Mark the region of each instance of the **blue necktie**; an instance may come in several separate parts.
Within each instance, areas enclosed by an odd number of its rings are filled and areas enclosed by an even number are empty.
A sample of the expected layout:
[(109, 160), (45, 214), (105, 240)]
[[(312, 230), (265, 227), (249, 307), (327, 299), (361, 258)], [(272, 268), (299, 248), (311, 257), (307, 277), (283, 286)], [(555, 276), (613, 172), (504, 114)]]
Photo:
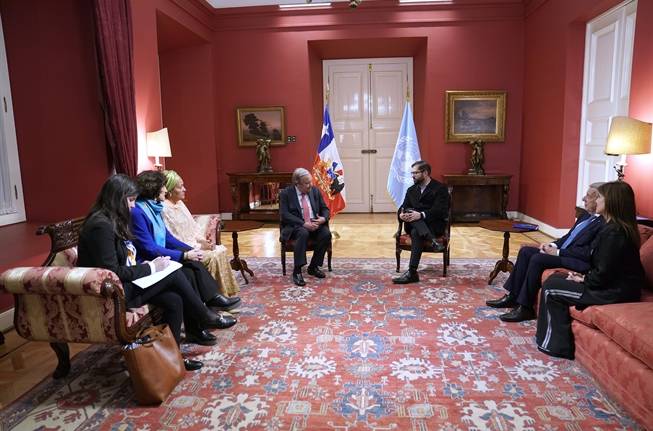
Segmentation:
[(560, 249), (564, 249), (568, 247), (583, 229), (596, 219), (596, 216), (592, 216), (581, 222), (577, 224), (575, 228), (571, 232), (568, 237), (562, 245)]

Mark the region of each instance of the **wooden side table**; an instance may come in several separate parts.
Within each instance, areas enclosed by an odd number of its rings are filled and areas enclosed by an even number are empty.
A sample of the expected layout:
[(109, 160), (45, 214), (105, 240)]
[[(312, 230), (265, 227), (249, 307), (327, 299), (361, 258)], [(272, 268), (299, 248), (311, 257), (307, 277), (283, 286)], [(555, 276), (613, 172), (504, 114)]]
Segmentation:
[(471, 175), (461, 174), (443, 174), (444, 183), (453, 187), (452, 200), (452, 216), (454, 222), (473, 222), (485, 219), (507, 218), (506, 212), (508, 203), (511, 174), (503, 174)]
[(245, 271), (251, 276), (255, 276), (252, 270), (248, 268), (246, 261), (239, 257), (238, 232), (257, 229), (262, 227), (264, 224), (263, 222), (255, 221), (227, 220), (229, 221), (224, 221), (224, 227), (222, 228), (222, 232), (232, 232), (233, 248), (233, 258), (230, 262), (232, 269), (236, 271), (240, 271), (247, 285), (249, 281), (245, 275)]
[(493, 231), (503, 232), (504, 234), (503, 252), (502, 259), (496, 262), (494, 269), (491, 272), (488, 280), (488, 284), (491, 284), (499, 272), (512, 272), (514, 265), (508, 258), (509, 256), (509, 245), (510, 233), (522, 233), (537, 230), (537, 226), (530, 228), (520, 228), (513, 226), (518, 223), (524, 223), (517, 220), (505, 220), (484, 220), (480, 221), (479, 226), (485, 229)]

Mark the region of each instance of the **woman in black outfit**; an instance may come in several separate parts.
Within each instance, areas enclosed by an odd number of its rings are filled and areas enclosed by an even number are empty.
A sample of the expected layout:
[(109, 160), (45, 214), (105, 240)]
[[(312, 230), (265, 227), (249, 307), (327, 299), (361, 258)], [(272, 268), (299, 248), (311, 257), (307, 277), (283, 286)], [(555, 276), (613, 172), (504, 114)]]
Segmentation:
[(626, 182), (616, 181), (604, 184), (598, 188), (597, 213), (603, 216), (606, 222), (597, 235), (591, 247), (590, 269), (584, 276), (570, 271), (567, 275), (553, 275), (544, 283), (541, 293), (536, 338), (538, 349), (548, 355), (570, 359), (574, 358), (574, 342), (569, 311), (569, 306), (575, 305), (581, 308), (585, 306), (638, 301), (645, 283), (644, 273), (639, 254), (640, 239), (636, 222), (636, 210), (633, 190)]
[[(81, 229), (78, 250), (78, 265), (84, 267), (96, 267), (108, 269), (115, 273), (122, 283), (128, 308), (136, 308), (148, 303), (163, 308), (163, 321), (169, 325), (178, 345), (180, 341), (181, 325), (185, 316), (196, 316), (203, 326), (214, 328), (221, 326), (219, 316), (203, 304), (182, 272), (176, 270), (160, 281), (144, 289), (134, 285), (132, 281), (163, 269), (169, 265), (169, 258), (161, 257), (145, 263), (136, 264), (136, 251), (131, 242), (132, 235), (130, 231), (130, 210), (134, 205), (138, 191), (135, 183), (126, 175), (114, 175), (105, 182), (96, 200)], [(190, 371), (200, 369), (203, 364), (199, 361), (184, 359), (185, 368)]]

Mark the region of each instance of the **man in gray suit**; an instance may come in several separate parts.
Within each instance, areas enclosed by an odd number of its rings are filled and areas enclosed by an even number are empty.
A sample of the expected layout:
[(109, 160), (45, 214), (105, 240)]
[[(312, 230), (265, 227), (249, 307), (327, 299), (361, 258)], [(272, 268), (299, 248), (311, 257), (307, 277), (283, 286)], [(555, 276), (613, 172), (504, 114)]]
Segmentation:
[(292, 184), (280, 192), (281, 241), (286, 241), (290, 239), (295, 241), (294, 252), (294, 266), (292, 278), (294, 283), (300, 287), (306, 284), (302, 274), (302, 266), (306, 265), (306, 251), (309, 238), (313, 240), (315, 244), (313, 255), (307, 270), (308, 274), (318, 278), (324, 278), (325, 274), (320, 268), (323, 264), (324, 256), (331, 241), (331, 234), (328, 224), (330, 213), (319, 189), (312, 186), (312, 177), (309, 171), (303, 168), (296, 168), (292, 176)]

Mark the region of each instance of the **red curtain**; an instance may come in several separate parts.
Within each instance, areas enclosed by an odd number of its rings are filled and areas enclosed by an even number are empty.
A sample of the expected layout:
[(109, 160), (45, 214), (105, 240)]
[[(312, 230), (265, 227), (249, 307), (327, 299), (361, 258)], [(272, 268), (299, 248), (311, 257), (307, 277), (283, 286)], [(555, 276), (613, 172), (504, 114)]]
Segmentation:
[(103, 97), (103, 107), (105, 119), (105, 132), (116, 172), (125, 174), (133, 177), (137, 172), (137, 132), (135, 106), (135, 97), (133, 71), (133, 49), (131, 13), (129, 0), (94, 0), (94, 10), (96, 26), (96, 40), (99, 70)]

